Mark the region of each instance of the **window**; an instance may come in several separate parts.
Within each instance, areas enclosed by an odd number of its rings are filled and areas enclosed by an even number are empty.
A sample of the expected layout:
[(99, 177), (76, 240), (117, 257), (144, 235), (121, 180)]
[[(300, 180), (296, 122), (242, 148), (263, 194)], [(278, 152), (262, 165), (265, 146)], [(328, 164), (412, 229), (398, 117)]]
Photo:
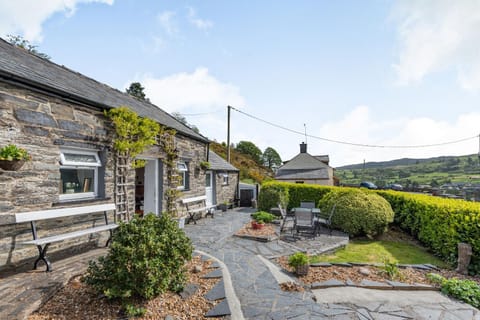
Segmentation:
[(61, 178), (60, 189), (60, 200), (70, 200), (96, 197), (98, 193), (98, 168), (102, 166), (100, 159), (97, 151), (77, 150), (61, 150), (60, 159), (60, 174)]
[(227, 173), (223, 173), (222, 176), (222, 185), (228, 185), (229, 181), (229, 177)]
[(179, 180), (179, 185), (178, 185), (177, 189), (182, 190), (188, 190), (189, 188), (189, 175), (188, 166), (186, 162), (185, 162), (182, 161), (177, 163), (177, 169), (179, 172), (180, 179)]

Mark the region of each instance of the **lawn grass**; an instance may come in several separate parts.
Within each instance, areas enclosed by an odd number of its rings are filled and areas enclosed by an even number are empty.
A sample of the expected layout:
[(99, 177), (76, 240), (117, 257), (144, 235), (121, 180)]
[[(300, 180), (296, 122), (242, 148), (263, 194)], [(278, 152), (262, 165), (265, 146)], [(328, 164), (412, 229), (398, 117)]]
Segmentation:
[(379, 263), (383, 263), (387, 260), (401, 264), (423, 264), (428, 263), (445, 269), (449, 266), (441, 260), (427, 252), (425, 249), (413, 244), (404, 242), (385, 241), (365, 240), (353, 240), (344, 248), (330, 254), (321, 255), (312, 257), (312, 262), (344, 262)]

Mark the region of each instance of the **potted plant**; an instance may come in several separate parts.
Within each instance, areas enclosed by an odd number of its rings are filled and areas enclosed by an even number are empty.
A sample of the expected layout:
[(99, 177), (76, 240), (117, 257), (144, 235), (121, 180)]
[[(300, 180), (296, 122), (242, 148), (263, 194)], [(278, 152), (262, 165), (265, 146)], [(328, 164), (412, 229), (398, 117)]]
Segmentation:
[(259, 218), (254, 220), (253, 220), (251, 224), (252, 225), (252, 229), (257, 230), (262, 229), (265, 224), (263, 220)]
[(309, 270), (309, 261), (308, 257), (305, 253), (301, 252), (296, 252), (288, 258), (288, 262), (289, 266), (295, 268), (295, 273), (300, 276), (305, 275), (307, 275)]
[(225, 201), (219, 205), (219, 209), (223, 211), (221, 212), (226, 212), (228, 207), (228, 201)]
[(25, 162), (31, 160), (31, 157), (28, 152), (24, 149), (20, 148), (13, 144), (9, 144), (0, 149), (0, 167), (4, 170), (10, 171), (14, 171), (18, 170), (22, 167)]
[(201, 166), (199, 167), (203, 170), (207, 170), (210, 169), (210, 162), (206, 161), (201, 161), (199, 165)]

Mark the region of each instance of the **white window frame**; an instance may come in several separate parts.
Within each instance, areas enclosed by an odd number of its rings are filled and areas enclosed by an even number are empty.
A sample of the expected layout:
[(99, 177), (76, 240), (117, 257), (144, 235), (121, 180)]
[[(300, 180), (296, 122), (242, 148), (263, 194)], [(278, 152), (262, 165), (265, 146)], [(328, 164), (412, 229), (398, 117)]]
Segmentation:
[(222, 185), (228, 185), (229, 183), (229, 177), (228, 173), (223, 173), (222, 176)]
[(177, 162), (177, 169), (179, 173), (182, 177), (182, 185), (177, 186), (177, 189), (180, 190), (185, 190), (186, 188), (186, 174), (188, 171), (188, 166), (186, 162), (184, 161), (181, 161)]
[[(59, 194), (59, 201), (66, 201), (95, 198), (98, 194), (98, 168), (102, 166), (98, 153), (98, 151), (79, 149), (67, 149), (62, 148), (60, 151), (60, 169), (85, 169), (94, 171), (94, 192), (85, 192), (69, 194)], [(96, 161), (97, 162), (78, 162), (66, 160), (64, 153), (94, 156)]]

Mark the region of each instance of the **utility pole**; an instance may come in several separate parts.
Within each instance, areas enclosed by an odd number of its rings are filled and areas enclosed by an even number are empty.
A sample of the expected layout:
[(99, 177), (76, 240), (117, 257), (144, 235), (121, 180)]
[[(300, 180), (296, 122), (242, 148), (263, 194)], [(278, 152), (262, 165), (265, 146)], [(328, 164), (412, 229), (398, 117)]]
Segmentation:
[(231, 163), (230, 162), (231, 158), (230, 151), (230, 120), (231, 106), (227, 106), (227, 162)]

